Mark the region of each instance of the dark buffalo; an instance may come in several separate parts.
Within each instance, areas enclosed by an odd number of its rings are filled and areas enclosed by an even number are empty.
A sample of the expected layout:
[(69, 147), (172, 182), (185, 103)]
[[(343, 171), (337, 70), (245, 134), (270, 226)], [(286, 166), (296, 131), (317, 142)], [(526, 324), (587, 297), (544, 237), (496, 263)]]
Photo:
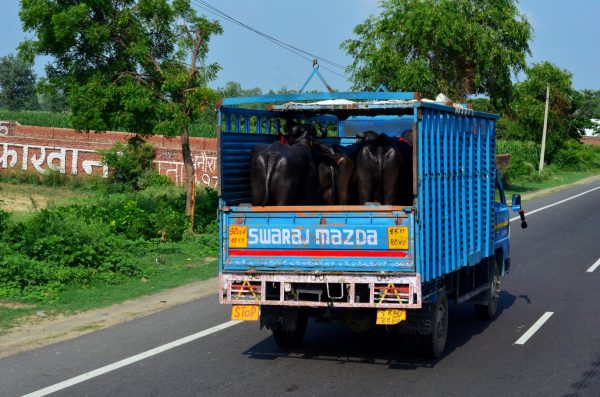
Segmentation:
[(355, 170), (356, 162), (357, 145), (344, 146), (335, 144), (328, 148), (331, 157), (333, 155), (333, 163), (327, 160), (322, 162), (319, 166), (318, 170), (320, 183), (323, 191), (323, 204), (328, 205), (333, 205), (338, 204), (343, 205), (355, 203), (357, 201), (356, 196)]
[(310, 125), (287, 122), (286, 129), (288, 144), (277, 141), (269, 145), (258, 145), (253, 148), (251, 155), (251, 191), (252, 205), (309, 205), (320, 204), (322, 199), (322, 191), (317, 170), (319, 164), (324, 161), (332, 162), (333, 157), (317, 139), (315, 128)]
[(360, 205), (369, 202), (379, 202), (383, 204), (402, 205), (411, 205), (413, 200), (412, 187), (412, 145), (408, 140), (391, 137), (385, 134), (378, 134), (372, 131), (368, 131), (357, 135), (358, 146), (356, 172), (356, 178), (358, 190), (358, 201)]

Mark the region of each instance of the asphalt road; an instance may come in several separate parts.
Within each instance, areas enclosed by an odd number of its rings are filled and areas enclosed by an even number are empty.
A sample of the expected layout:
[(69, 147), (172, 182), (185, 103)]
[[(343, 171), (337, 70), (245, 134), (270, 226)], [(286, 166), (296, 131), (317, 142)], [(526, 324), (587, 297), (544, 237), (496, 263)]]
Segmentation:
[[(37, 391), (84, 374), (89, 378), (52, 393), (57, 396), (271, 396), (289, 395), (310, 396), (600, 396), (600, 266), (593, 272), (587, 272), (600, 257), (600, 188), (576, 198), (531, 214), (528, 218), (529, 228), (521, 231), (517, 221), (512, 223), (512, 273), (503, 279), (499, 317), (492, 323), (477, 321), (471, 305), (452, 305), (450, 311), (450, 328), (446, 354), (439, 360), (424, 359), (410, 341), (381, 330), (357, 335), (342, 325), (309, 323), (304, 348), (289, 352), (278, 348), (267, 330), (260, 331), (257, 323), (238, 323), (221, 330), (210, 328), (229, 321), (229, 306), (218, 306), (216, 297), (201, 300), (71, 340), (0, 360), (0, 396), (18, 396)], [(600, 186), (600, 181), (523, 204), (530, 212)], [(195, 333), (195, 339), (146, 358), (108, 371), (107, 366)], [(548, 320), (523, 344), (515, 344), (542, 317)], [(104, 374), (94, 377), (89, 372), (105, 367)], [(196, 333), (209, 329), (208, 335)]]

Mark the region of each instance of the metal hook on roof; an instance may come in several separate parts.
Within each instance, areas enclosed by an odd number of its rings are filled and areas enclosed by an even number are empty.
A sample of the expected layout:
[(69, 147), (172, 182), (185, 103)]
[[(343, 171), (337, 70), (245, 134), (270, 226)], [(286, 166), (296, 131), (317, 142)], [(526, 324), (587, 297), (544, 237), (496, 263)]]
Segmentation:
[(319, 79), (320, 79), (325, 86), (327, 90), (331, 93), (335, 91), (326, 81), (320, 73), (318, 69), (319, 69), (318, 61), (315, 57), (315, 59), (313, 59), (313, 70), (305, 82), (299, 90), (298, 92), (301, 93), (306, 87), (311, 80), (316, 74)]

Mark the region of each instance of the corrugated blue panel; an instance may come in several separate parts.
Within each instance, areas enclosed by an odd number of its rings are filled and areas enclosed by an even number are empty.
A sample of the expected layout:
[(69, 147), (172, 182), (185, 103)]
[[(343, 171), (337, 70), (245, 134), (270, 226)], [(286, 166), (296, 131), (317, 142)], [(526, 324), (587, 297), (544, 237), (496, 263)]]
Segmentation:
[(495, 160), (494, 144), (495, 122), (493, 117), (479, 117), (483, 114), (464, 115), (451, 111), (445, 111), (440, 107), (423, 108), (423, 117), (418, 126), (418, 141), (419, 182), (417, 234), (417, 268), (421, 270), (423, 282), (434, 280), (463, 266), (474, 265), (484, 258), (493, 254), (493, 215), (491, 211), (494, 190)]
[(449, 167), (450, 159), (448, 153), (450, 145), (448, 138), (448, 131), (451, 127), (451, 118), (449, 114), (443, 114), (443, 132), (441, 136), (442, 140), (441, 148), (443, 164), (442, 175), (442, 183), (446, 185), (446, 189), (443, 189), (443, 225), (445, 238), (442, 239), (444, 247), (444, 256), (449, 260), (447, 272), (452, 270), (452, 261), (453, 255), (451, 255), (450, 249), (452, 245), (452, 227), (450, 224), (450, 213), (451, 207), (449, 194), (451, 194), (451, 189), (452, 187), (449, 176)]
[(253, 147), (258, 144), (267, 144), (275, 141), (276, 137), (274, 135), (258, 134), (243, 134), (227, 133), (221, 132), (220, 137), (221, 152), (220, 157), (221, 161), (219, 165), (220, 167), (221, 199), (229, 205), (250, 202), (250, 176), (249, 172), (250, 154)]
[(434, 253), (435, 260), (434, 260), (432, 275), (436, 279), (441, 273), (441, 261), (442, 257), (441, 253), (442, 235), (441, 229), (442, 227), (442, 220), (440, 215), (442, 208), (442, 202), (440, 195), (441, 191), (440, 168), (440, 154), (441, 144), (440, 140), (441, 114), (440, 112), (435, 112), (435, 123), (433, 133), (433, 137), (435, 138), (436, 144), (432, 146), (432, 156), (434, 168), (434, 185), (433, 194), (430, 202), (439, 204), (434, 206), (433, 226), (432, 231), (433, 233)]

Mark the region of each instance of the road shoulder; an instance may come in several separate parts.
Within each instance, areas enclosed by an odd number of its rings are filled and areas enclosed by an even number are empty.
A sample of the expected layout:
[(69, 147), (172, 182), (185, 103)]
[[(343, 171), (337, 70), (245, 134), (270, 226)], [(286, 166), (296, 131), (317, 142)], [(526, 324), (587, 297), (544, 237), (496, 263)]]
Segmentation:
[(580, 186), (600, 181), (600, 175), (595, 175), (588, 177), (572, 183), (535, 191), (529, 193), (525, 193), (521, 195), (523, 200), (529, 201), (544, 197), (554, 193), (556, 193), (578, 186)]
[(151, 295), (102, 308), (90, 310), (72, 315), (60, 315), (41, 318), (34, 316), (27, 318), (7, 333), (0, 336), (0, 359), (23, 352), (73, 338), (154, 313), (215, 294), (217, 290), (218, 282), (216, 278), (212, 278), (164, 291)]

